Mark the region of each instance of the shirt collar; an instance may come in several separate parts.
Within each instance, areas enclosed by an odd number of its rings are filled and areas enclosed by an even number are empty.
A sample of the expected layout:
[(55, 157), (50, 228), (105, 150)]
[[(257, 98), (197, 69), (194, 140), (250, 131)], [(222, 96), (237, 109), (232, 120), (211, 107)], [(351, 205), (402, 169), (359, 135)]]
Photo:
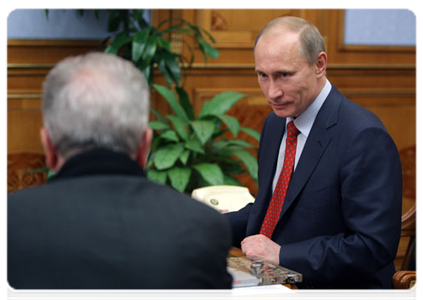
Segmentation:
[(285, 124), (293, 120), (296, 127), (300, 133), (308, 137), (314, 122), (321, 107), (325, 101), (327, 97), (330, 92), (332, 85), (326, 78), (326, 82), (324, 87), (315, 100), (301, 115), (296, 118), (288, 117)]
[(75, 155), (70, 157), (51, 180), (55, 180), (70, 177), (74, 177), (92, 175), (124, 175), (145, 176), (143, 171), (139, 165), (126, 154), (105, 149), (93, 149)]

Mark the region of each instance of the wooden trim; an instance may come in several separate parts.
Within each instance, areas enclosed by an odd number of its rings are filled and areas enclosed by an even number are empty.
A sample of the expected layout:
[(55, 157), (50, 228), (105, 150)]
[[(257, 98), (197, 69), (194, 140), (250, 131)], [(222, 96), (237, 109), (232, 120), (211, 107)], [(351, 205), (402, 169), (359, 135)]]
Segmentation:
[(416, 52), (416, 46), (399, 46), (379, 45), (375, 46), (371, 45), (348, 45), (344, 44), (345, 20), (345, 9), (336, 11), (337, 17), (337, 29), (338, 27), (337, 43), (338, 51), (343, 52)]
[[(416, 70), (416, 65), (406, 64), (328, 64), (327, 70), (342, 70), (346, 69), (351, 70)], [(194, 63), (192, 65), (192, 69), (255, 69), (255, 64), (251, 63)], [(57, 64), (53, 63), (36, 64), (26, 63), (12, 63), (7, 65), (7, 69), (11, 70), (14, 69), (49, 69), (53, 68)]]
[(417, 65), (413, 64), (345, 64), (341, 64), (337, 63), (339, 64), (328, 64), (328, 65), (327, 69), (330, 70), (332, 69), (341, 70), (345, 69), (354, 70), (403, 70), (401, 69), (408, 70), (415, 70)]
[(35, 47), (39, 46), (46, 47), (44, 46), (53, 47), (64, 46), (81, 47), (100, 46), (103, 40), (63, 40), (53, 39), (55, 40), (42, 39), (38, 40), (34, 39), (8, 39), (7, 46), (24, 47), (30, 46)]
[(38, 93), (27, 93), (23, 94), (9, 94), (7, 95), (7, 99), (40, 99), (42, 98), (42, 94)]
[(25, 63), (9, 63), (11, 64), (7, 64), (7, 69), (49, 69), (55, 66), (57, 64), (53, 63), (43, 63), (39, 64)]
[(408, 52), (413, 53), (416, 51), (416, 47), (412, 46), (381, 46), (359, 45), (347, 45), (343, 44), (338, 48), (340, 52), (393, 52)]
[(369, 89), (357, 88), (350, 89), (352, 88), (342, 89), (342, 93), (348, 97), (365, 97), (369, 96), (374, 97), (415, 97), (416, 91), (414, 88), (392, 89), (386, 88), (373, 88)]

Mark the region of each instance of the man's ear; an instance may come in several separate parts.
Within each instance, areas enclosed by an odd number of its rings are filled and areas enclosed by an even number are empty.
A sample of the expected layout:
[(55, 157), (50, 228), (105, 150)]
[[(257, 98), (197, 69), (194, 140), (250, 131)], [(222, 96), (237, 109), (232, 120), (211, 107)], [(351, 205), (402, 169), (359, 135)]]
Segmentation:
[(56, 149), (52, 143), (47, 131), (43, 126), (40, 131), (40, 135), (41, 141), (46, 159), (46, 164), (48, 168), (55, 170), (58, 166), (59, 159), (59, 155)]
[(151, 144), (153, 135), (153, 133), (152, 129), (148, 127), (145, 131), (141, 141), (138, 147), (136, 160), (140, 166), (144, 169), (145, 168), (147, 164), (147, 160), (150, 149)]
[(324, 52), (320, 52), (318, 56), (315, 64), (316, 66), (316, 74), (318, 78), (319, 78), (325, 75), (327, 66), (327, 54)]

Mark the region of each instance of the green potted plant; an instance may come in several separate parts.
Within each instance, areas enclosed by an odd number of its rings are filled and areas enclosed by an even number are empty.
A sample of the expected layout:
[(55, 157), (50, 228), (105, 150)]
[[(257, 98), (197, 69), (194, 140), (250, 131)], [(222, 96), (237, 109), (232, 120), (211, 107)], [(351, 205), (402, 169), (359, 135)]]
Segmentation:
[[(219, 57), (219, 51), (210, 44), (216, 42), (209, 33), (196, 25), (181, 19), (166, 19), (156, 26), (151, 25), (145, 18), (143, 10), (108, 10), (108, 32), (112, 35), (103, 40), (104, 52), (121, 56), (132, 61), (145, 76), (148, 82), (168, 103), (175, 114), (163, 116), (152, 107), (152, 111), (157, 120), (149, 122), (155, 133), (147, 170), (148, 177), (157, 182), (170, 185), (182, 192), (190, 193), (193, 189), (204, 186), (225, 184), (232, 185), (240, 185), (235, 176), (246, 172), (257, 182), (257, 162), (251, 151), (255, 151), (255, 147), (247, 141), (237, 138), (240, 131), (247, 133), (258, 141), (259, 133), (253, 129), (241, 127), (237, 119), (225, 113), (244, 95), (236, 92), (224, 92), (205, 103), (198, 116), (194, 116), (193, 108), (188, 95), (181, 85), (181, 65), (188, 69), (194, 60), (194, 51), (184, 37), (191, 36), (201, 51), (205, 60)], [(182, 35), (182, 44), (188, 49), (189, 57), (173, 51), (169, 37), (172, 33)], [(154, 72), (156, 68), (166, 79), (167, 87), (154, 84)], [(94, 10), (94, 14), (99, 18), (99, 10)], [(78, 10), (81, 17), (86, 11)], [(171, 89), (172, 85), (176, 95)]]
[(255, 156), (247, 150), (256, 148), (250, 143), (241, 139), (236, 139), (241, 130), (259, 141), (259, 134), (255, 129), (241, 127), (238, 121), (235, 117), (225, 114), (238, 100), (246, 96), (241, 93), (228, 91), (218, 94), (209, 101), (205, 102), (198, 116), (194, 115), (193, 108), (186, 93), (181, 89), (177, 88), (179, 99), (174, 92), (161, 85), (153, 85), (159, 94), (164, 97), (174, 113), (165, 117), (153, 109), (158, 121), (151, 121), (150, 125), (155, 131), (152, 148), (147, 167), (147, 176), (152, 180), (164, 184), (168, 184), (180, 191), (190, 193), (195, 188), (212, 185), (241, 185), (235, 176), (247, 172), (257, 183), (257, 162)]
[[(142, 71), (150, 86), (154, 83), (154, 70), (156, 67), (165, 78), (169, 87), (173, 84), (180, 87), (181, 75), (181, 66), (185, 65), (188, 69), (194, 60), (194, 51), (184, 37), (190, 36), (201, 51), (205, 59), (209, 58), (217, 58), (220, 52), (207, 41), (207, 37), (213, 43), (215, 43), (214, 39), (208, 32), (197, 26), (185, 20), (172, 18), (164, 20), (156, 26), (149, 24), (145, 18), (144, 14), (144, 10), (109, 10), (108, 25), (108, 32), (114, 35), (112, 42), (105, 48), (104, 52), (121, 56), (133, 62), (136, 67)], [(172, 34), (181, 34), (181, 43), (188, 49), (189, 57), (183, 55), (172, 50), (172, 46), (168, 38)], [(108, 36), (102, 44), (106, 44), (112, 38)]]

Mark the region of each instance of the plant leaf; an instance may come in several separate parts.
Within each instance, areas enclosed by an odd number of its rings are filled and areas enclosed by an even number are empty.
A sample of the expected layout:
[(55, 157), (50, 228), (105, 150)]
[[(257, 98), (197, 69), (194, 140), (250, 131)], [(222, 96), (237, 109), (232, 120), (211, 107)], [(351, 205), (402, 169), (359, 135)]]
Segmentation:
[(215, 141), (212, 146), (212, 151), (217, 154), (220, 155), (227, 156), (231, 155), (234, 150), (241, 150), (245, 148), (256, 148), (255, 146), (248, 142), (243, 140), (224, 140), (220, 139), (222, 140)]
[(154, 71), (152, 71), (151, 65), (149, 65), (142, 69), (142, 72), (147, 82), (150, 89), (153, 83), (154, 73)]
[(205, 102), (201, 111), (198, 118), (201, 118), (210, 115), (222, 115), (226, 113), (237, 101), (245, 96), (244, 94), (237, 92), (230, 91), (226, 92), (222, 92), (214, 97), (209, 101)]
[(210, 139), (214, 131), (215, 127), (215, 123), (212, 121), (200, 120), (196, 120), (198, 121), (191, 121), (191, 125), (194, 131), (203, 146), (209, 139)]
[(162, 139), (166, 139), (166, 140), (178, 142), (179, 140), (178, 136), (177, 135), (174, 130), (168, 130), (160, 134), (160, 136)]
[(108, 26), (108, 32), (113, 32), (119, 29), (120, 24), (122, 20), (121, 17), (121, 16), (118, 10), (111, 10), (109, 11)]
[(179, 83), (181, 79), (181, 70), (179, 64), (179, 59), (178, 55), (165, 51), (163, 53), (163, 58), (165, 62), (166, 67), (168, 70), (172, 78), (176, 85), (179, 85)]
[(256, 158), (249, 152), (245, 150), (233, 150), (233, 155), (239, 158), (244, 164), (246, 166), (249, 173), (252, 178), (256, 181), (257, 181), (258, 175), (258, 167)]
[(157, 46), (157, 42), (156, 37), (155, 37), (153, 32), (152, 31), (147, 40), (147, 42), (145, 48), (145, 49), (142, 54), (142, 59), (144, 67), (145, 66), (149, 65), (154, 56), (156, 52)]
[(77, 9), (76, 12), (77, 16), (82, 17), (84, 16), (85, 10), (81, 9)]
[(153, 159), (156, 167), (159, 170), (161, 170), (169, 168), (173, 166), (183, 151), (184, 149), (183, 144), (179, 143), (180, 144), (170, 144), (160, 148), (155, 151)]
[(174, 93), (169, 89), (161, 85), (155, 84), (153, 84), (153, 86), (164, 98), (178, 117), (182, 119), (184, 122), (188, 123), (188, 118), (184, 110), (178, 102), (176, 97)]
[(238, 120), (235, 117), (227, 115), (215, 115), (224, 122), (232, 133), (234, 137), (237, 137), (238, 134), (240, 129), (240, 125)]
[(116, 55), (117, 55), (119, 50), (124, 44), (129, 43), (132, 39), (132, 38), (127, 36), (126, 32), (121, 32), (123, 33), (118, 34), (113, 41), (104, 51), (104, 53), (110, 53)]
[(189, 150), (184, 150), (184, 152), (180, 155), (179, 160), (184, 164), (182, 165), (186, 165), (188, 161), (191, 151)]
[(203, 164), (194, 165), (193, 168), (197, 171), (199, 172), (203, 179), (211, 185), (222, 185), (224, 182), (224, 177), (223, 173), (221, 169), (218, 165), (214, 164), (206, 163), (201, 163)]
[(143, 18), (143, 16), (144, 10), (142, 9), (135, 9), (131, 10), (132, 12), (132, 18), (135, 20), (139, 20)]
[(161, 35), (159, 35), (157, 41), (158, 45), (163, 48), (170, 52), (171, 52), (171, 44), (168, 40), (164, 39)]
[(227, 185), (239, 186), (243, 186), (238, 180), (230, 176), (225, 175), (224, 178), (224, 184)]
[(166, 184), (167, 176), (167, 171), (160, 171), (153, 169), (152, 169), (147, 172), (147, 177), (151, 180), (158, 183), (165, 184)]
[(241, 131), (246, 133), (252, 137), (259, 142), (260, 140), (260, 133), (254, 129), (246, 127), (241, 127), (240, 130)]
[(132, 44), (132, 61), (137, 62), (141, 57), (146, 47), (148, 38), (150, 33), (150, 29), (146, 29), (138, 32), (134, 34)]
[(177, 116), (173, 115), (167, 115), (167, 117), (172, 123), (175, 130), (178, 134), (183, 140), (187, 140), (188, 138), (188, 133), (186, 124), (182, 119)]
[(156, 54), (156, 58), (158, 61), (158, 65), (157, 63), (158, 68), (160, 71), (164, 76), (166, 80), (167, 86), (170, 87), (171, 87), (172, 81), (173, 79), (171, 75), (166, 67), (166, 64), (162, 57), (157, 57), (157, 55)]
[(195, 117), (192, 105), (190, 101), (188, 93), (181, 87), (175, 87), (176, 91), (179, 97), (179, 102), (185, 111), (187, 116), (189, 119), (190, 120), (194, 120)]
[(202, 146), (201, 143), (198, 138), (194, 133), (190, 138), (185, 144), (184, 146), (185, 148), (201, 154), (205, 154), (205, 151)]
[(229, 146), (232, 146), (246, 148), (256, 148), (255, 146), (248, 142), (244, 140), (229, 140), (228, 142)]
[(218, 50), (210, 45), (202, 36), (197, 36), (200, 48), (205, 55), (206, 56), (213, 58), (218, 58), (220, 54)]
[(150, 121), (149, 123), (149, 127), (150, 127), (155, 130), (161, 130), (168, 129), (170, 128), (169, 124), (166, 123), (161, 121)]
[(192, 171), (190, 168), (186, 168), (174, 167), (168, 171), (168, 175), (172, 186), (179, 191), (182, 192), (184, 191), (188, 184)]
[(216, 43), (215, 39), (214, 38), (211, 33), (210, 33), (206, 30), (202, 28), (201, 27), (201, 31), (207, 35), (212, 42), (212, 43)]
[(94, 14), (96, 19), (99, 20), (100, 16), (100, 10), (98, 9), (94, 9)]
[(157, 135), (155, 131), (154, 133), (154, 136), (151, 148), (152, 152), (151, 150), (150, 155), (152, 157), (154, 157), (155, 151), (159, 146), (162, 140), (160, 136)]
[(165, 123), (167, 123), (166, 119), (159, 113), (161, 112), (158, 112), (155, 108), (151, 107), (150, 108), (151, 112), (156, 116), (158, 121)]

